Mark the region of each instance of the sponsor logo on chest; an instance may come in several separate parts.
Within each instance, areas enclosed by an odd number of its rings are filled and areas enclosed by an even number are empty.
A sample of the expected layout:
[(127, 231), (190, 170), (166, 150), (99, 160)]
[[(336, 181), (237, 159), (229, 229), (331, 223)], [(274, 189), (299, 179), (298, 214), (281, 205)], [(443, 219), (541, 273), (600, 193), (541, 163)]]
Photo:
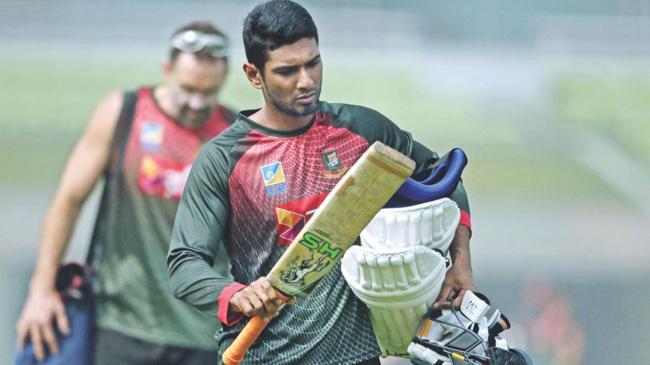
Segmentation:
[(191, 164), (186, 165), (170, 161), (168, 161), (145, 155), (142, 160), (138, 180), (138, 186), (141, 192), (147, 195), (157, 196), (178, 201), (180, 199), (191, 169)]
[(159, 150), (163, 142), (164, 138), (164, 127), (161, 123), (154, 121), (146, 121), (141, 126), (139, 139), (141, 148), (145, 151), (154, 152)]
[(270, 197), (276, 196), (287, 192), (286, 181), (284, 170), (280, 161), (278, 161), (273, 163), (262, 166), (260, 169), (265, 187), (267, 196)]
[(328, 192), (323, 193), (306, 198), (292, 201), (275, 207), (275, 216), (278, 234), (278, 243), (281, 245), (287, 245), (291, 243), (313, 215), (317, 209), (327, 196)]

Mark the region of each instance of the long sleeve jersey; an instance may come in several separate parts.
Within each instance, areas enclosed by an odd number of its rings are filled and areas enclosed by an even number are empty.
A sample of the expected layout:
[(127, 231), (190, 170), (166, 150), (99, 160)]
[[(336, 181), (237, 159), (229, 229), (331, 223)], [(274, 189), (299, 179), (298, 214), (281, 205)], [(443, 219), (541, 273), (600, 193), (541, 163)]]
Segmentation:
[[(254, 111), (243, 112), (231, 127), (203, 147), (191, 171), (177, 214), (168, 257), (168, 265), (172, 289), (177, 297), (227, 324), (217, 337), (222, 352), (233, 340), (246, 322), (229, 323), (227, 301), (233, 292), (232, 288), (240, 288), (267, 274), (302, 227), (344, 174), (373, 142), (380, 141), (398, 150), (416, 161), (416, 172), (431, 166), (439, 156), (411, 138), (409, 133), (401, 130), (387, 118), (374, 110), (358, 106), (321, 102), (313, 120), (304, 128), (288, 132), (273, 130), (257, 124), (248, 118)], [(340, 267), (335, 267), (307, 298), (299, 298), (295, 304), (285, 307), (271, 323), (248, 353), (245, 360), (247, 364), (353, 364), (379, 355), (366, 307), (352, 294), (341, 274)], [(457, 202), (465, 217), (464, 224), (469, 224), (469, 205), (463, 186), (460, 182), (450, 197)], [(230, 264), (231, 279), (221, 276), (212, 267), (216, 261)]]

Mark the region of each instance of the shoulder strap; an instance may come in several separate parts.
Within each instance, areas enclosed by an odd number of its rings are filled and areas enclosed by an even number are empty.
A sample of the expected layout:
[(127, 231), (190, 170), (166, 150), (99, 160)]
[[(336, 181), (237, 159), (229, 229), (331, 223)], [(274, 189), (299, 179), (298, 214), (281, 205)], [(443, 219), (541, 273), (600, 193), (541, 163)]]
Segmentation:
[(117, 123), (112, 141), (110, 162), (104, 173), (104, 185), (95, 221), (95, 224), (87, 252), (86, 263), (92, 266), (94, 257), (97, 250), (99, 241), (103, 239), (106, 225), (104, 219), (109, 207), (111, 198), (111, 192), (114, 181), (120, 178), (124, 156), (130, 132), (137, 99), (137, 93), (133, 91), (123, 93), (123, 105)]

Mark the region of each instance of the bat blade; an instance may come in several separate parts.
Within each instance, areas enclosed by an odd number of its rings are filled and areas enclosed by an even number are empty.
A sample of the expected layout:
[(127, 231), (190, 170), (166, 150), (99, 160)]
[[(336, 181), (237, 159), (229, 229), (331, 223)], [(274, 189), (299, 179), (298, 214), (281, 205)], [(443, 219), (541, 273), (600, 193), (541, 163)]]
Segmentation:
[[(308, 296), (318, 284), (336, 265), (343, 255), (346, 249), (352, 245), (363, 229), (411, 174), (416, 166), (412, 160), (393, 149), (379, 142), (375, 142), (359, 159), (337, 184), (273, 267), (267, 276), (270, 282), (279, 293), (290, 296)], [(270, 321), (257, 316), (250, 320), (222, 357), (225, 365), (235, 365), (241, 362), (246, 352)]]
[(415, 166), (414, 162), (398, 152), (376, 141), (360, 158), (333, 189), (292, 243), (271, 270), (267, 277), (276, 289), (289, 296), (307, 296), (342, 257), (345, 250), (351, 246), (370, 221), (411, 174)]

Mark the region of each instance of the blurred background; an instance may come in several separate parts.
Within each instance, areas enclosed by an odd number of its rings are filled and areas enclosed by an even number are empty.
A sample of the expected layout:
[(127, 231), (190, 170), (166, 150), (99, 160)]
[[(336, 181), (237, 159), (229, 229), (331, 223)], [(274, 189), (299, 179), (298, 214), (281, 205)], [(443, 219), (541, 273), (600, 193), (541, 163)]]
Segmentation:
[[(511, 343), (528, 349), (538, 364), (650, 364), (650, 317), (644, 310), (650, 299), (650, 49), (650, 2), (640, 0), (456, 1), (394, 0), (312, 0), (303, 2), (318, 24), (325, 67), (323, 100), (360, 104), (378, 109), (431, 148), (442, 153), (461, 146), (471, 160), (463, 176), (472, 207), (473, 225), (472, 253), (477, 287), (514, 322), (507, 336)], [(179, 24), (198, 19), (215, 21), (233, 40), (231, 75), (220, 98), (236, 109), (260, 107), (262, 98), (246, 81), (240, 68), (244, 58), (240, 23), (256, 1), (0, 0), (0, 293), (0, 364), (11, 364), (15, 343), (14, 326), (25, 298), (36, 253), (40, 227), (66, 159), (97, 102), (110, 91), (159, 83), (169, 35)], [(84, 256), (98, 200), (96, 192), (79, 220), (68, 257), (80, 259)], [(406, 364), (404, 360), (386, 359), (385, 364)]]

